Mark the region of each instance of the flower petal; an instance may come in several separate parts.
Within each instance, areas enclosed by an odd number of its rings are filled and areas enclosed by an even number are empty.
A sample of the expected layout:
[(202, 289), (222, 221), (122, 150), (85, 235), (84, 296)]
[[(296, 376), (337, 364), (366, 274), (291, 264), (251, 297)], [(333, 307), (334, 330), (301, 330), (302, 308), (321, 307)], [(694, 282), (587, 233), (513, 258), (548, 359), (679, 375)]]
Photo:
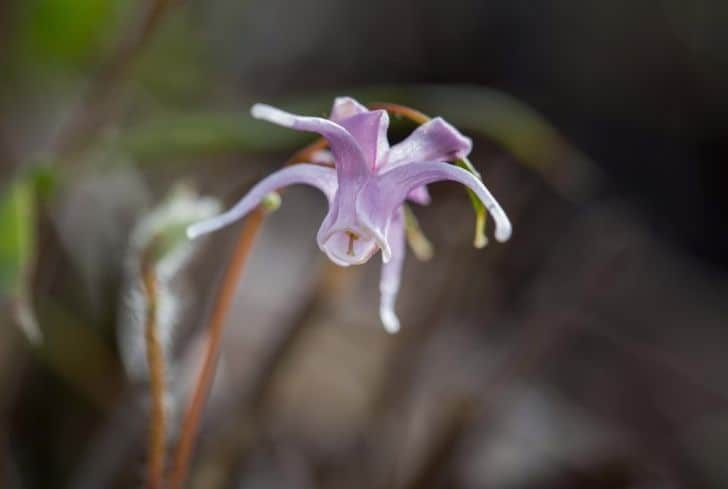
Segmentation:
[(391, 222), (387, 237), (391, 248), (392, 254), (391, 259), (382, 266), (380, 285), (380, 318), (387, 332), (392, 333), (396, 333), (400, 328), (400, 323), (395, 311), (395, 304), (398, 293), (400, 287), (402, 268), (406, 254), (405, 239), (405, 227), (402, 206), (396, 212)]
[(341, 266), (357, 265), (365, 262), (381, 248), (384, 260), (388, 261), (391, 254), (390, 248), (385, 238), (385, 228), (381, 231), (373, 229), (360, 220), (356, 202), (358, 191), (353, 194), (345, 192), (351, 187), (339, 187), (330, 205), (329, 210), (320, 227), (317, 234), (317, 242), (321, 250), (325, 252), (332, 261)]
[(334, 101), (329, 118), (333, 121), (338, 123), (345, 119), (358, 114), (368, 112), (367, 108), (351, 97), (337, 97)]
[(320, 134), (328, 140), (336, 163), (336, 169), (340, 179), (357, 179), (370, 174), (371, 170), (357, 141), (344, 127), (327, 119), (316, 117), (311, 117), (295, 115), (265, 104), (255, 104), (251, 109), (251, 115), (256, 118), (268, 121), (286, 127)]
[(414, 189), (407, 194), (407, 199), (418, 204), (423, 205), (427, 205), (431, 202), (431, 198), (426, 186), (423, 185)]
[(190, 239), (212, 232), (226, 226), (243, 217), (255, 208), (267, 194), (283, 187), (295, 184), (306, 184), (319, 189), (325, 194), (329, 202), (333, 200), (337, 187), (336, 173), (334, 169), (316, 165), (303, 163), (286, 167), (268, 176), (255, 185), (236, 205), (226, 212), (215, 217), (193, 224), (187, 228), (187, 234)]
[(469, 172), (451, 164), (443, 162), (420, 162), (412, 165), (402, 165), (377, 176), (377, 182), (366, 186), (365, 190), (368, 194), (365, 202), (376, 202), (376, 206), (369, 206), (369, 210), (367, 217), (371, 220), (370, 225), (376, 228), (385, 225), (381, 218), (387, 218), (387, 213), (396, 208), (412, 190), (423, 185), (439, 181), (456, 181), (468, 187), (475, 193), (492, 216), (496, 225), (495, 238), (502, 242), (509, 239), (512, 231), (511, 223), (503, 210), (496, 200), (485, 186), (482, 181)]
[(401, 142), (391, 147), (388, 155), (386, 164), (380, 171), (387, 171), (399, 165), (424, 161), (450, 161), (464, 157), (471, 151), (472, 141), (461, 133), (451, 125), (441, 118), (437, 117), (420, 126)]
[(358, 114), (342, 120), (339, 122), (356, 140), (359, 145), (370, 168), (373, 170), (379, 163), (384, 161), (389, 149), (389, 144), (387, 136), (387, 132), (389, 125), (389, 117), (386, 111), (382, 110), (375, 110)]

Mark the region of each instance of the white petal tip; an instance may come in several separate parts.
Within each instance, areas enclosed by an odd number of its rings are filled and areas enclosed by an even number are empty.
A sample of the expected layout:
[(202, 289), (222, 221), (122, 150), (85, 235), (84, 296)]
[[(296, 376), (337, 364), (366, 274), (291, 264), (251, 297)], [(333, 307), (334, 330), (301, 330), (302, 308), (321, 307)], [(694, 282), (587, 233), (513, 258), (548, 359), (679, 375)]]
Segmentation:
[(269, 105), (257, 103), (251, 107), (251, 114), (254, 118), (264, 120), (286, 127), (293, 127), (296, 120), (295, 116), (292, 115)]
[(495, 239), (500, 242), (504, 242), (510, 239), (512, 233), (512, 229), (509, 223), (508, 225), (504, 225), (496, 227), (495, 235)]
[(198, 237), (200, 234), (196, 229), (194, 225), (187, 227), (186, 231), (186, 235), (188, 239), (192, 240)]
[(257, 103), (252, 106), (251, 107), (250, 111), (251, 115), (255, 118), (262, 118), (263, 114), (271, 107), (266, 104)]
[(385, 330), (390, 334), (396, 334), (400, 329), (400, 324), (399, 320), (396, 315), (392, 310), (386, 309), (380, 309), (380, 318)]
[(229, 223), (221, 222), (219, 218), (212, 218), (207, 220), (188, 226), (186, 230), (186, 234), (189, 240), (195, 239), (203, 235), (208, 234), (217, 230), (223, 227)]

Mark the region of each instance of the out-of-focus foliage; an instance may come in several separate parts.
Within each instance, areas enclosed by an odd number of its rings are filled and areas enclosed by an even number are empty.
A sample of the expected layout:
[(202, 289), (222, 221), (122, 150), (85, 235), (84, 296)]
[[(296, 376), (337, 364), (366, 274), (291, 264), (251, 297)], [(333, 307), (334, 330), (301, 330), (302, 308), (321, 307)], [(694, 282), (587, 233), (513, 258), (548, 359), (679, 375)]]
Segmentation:
[(40, 333), (30, 301), (29, 281), (37, 246), (36, 239), (35, 181), (31, 178), (19, 178), (5, 186), (0, 197), (0, 265), (0, 297), (9, 310), (13, 311), (14, 319), (32, 341), (40, 340)]
[(135, 81), (143, 92), (154, 97), (155, 104), (159, 107), (192, 107), (203, 105), (210, 101), (210, 90), (214, 83), (215, 67), (206, 56), (205, 47), (200, 41), (195, 24), (197, 20), (194, 11), (179, 9), (173, 12), (155, 35), (154, 43), (140, 56), (137, 65)]
[(215, 155), (239, 152), (258, 152), (273, 151), (283, 148), (293, 148), (306, 142), (311, 137), (304, 134), (287, 131), (270, 130), (265, 125), (251, 119), (242, 108), (243, 113), (235, 114), (228, 113), (183, 114), (146, 121), (119, 134), (117, 142), (112, 139), (111, 143), (143, 160), (182, 157), (187, 158), (205, 155)]
[(140, 213), (149, 206), (152, 198), (148, 187), (142, 175), (131, 163), (130, 159), (111, 153), (102, 153), (106, 158), (90, 158), (85, 171), (73, 174), (73, 178), (65, 178), (56, 193), (50, 211), (57, 235), (65, 254), (72, 262), (78, 278), (77, 292), (84, 292), (93, 310), (99, 311), (109, 307), (109, 295), (117, 294), (118, 280), (127, 246), (129, 233)]
[(34, 200), (32, 181), (24, 180), (18, 180), (8, 185), (4, 190), (0, 202), (0, 233), (3, 238), (0, 242), (0, 286), (5, 294), (14, 295), (22, 288), (21, 284), (32, 256), (32, 251), (35, 247), (34, 230), (35, 223)]
[(109, 46), (109, 42), (114, 39), (118, 21), (132, 3), (124, 0), (29, 0), (20, 3), (15, 14), (17, 18), (13, 31), (18, 48), (18, 61), (34, 69), (88, 68), (92, 62), (99, 62), (99, 57)]

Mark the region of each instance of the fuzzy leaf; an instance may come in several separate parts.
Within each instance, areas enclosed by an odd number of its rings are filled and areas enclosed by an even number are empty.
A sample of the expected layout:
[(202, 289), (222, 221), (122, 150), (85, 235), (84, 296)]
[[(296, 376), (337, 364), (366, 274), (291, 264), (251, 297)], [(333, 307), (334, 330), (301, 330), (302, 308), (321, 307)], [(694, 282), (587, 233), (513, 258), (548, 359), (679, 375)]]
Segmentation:
[[(216, 214), (220, 209), (220, 203), (215, 199), (200, 197), (190, 188), (184, 185), (176, 185), (160, 204), (143, 215), (133, 228), (127, 254), (123, 292), (119, 321), (118, 337), (123, 362), (130, 377), (136, 380), (145, 380), (148, 374), (145, 339), (145, 320), (149, 305), (154, 304), (154, 327), (167, 364), (173, 340), (174, 328), (188, 305), (187, 294), (188, 285), (184, 273), (184, 268), (201, 243), (188, 240), (185, 233), (186, 227), (192, 223)], [(145, 286), (142, 269), (148, 267), (156, 284), (153, 290)]]

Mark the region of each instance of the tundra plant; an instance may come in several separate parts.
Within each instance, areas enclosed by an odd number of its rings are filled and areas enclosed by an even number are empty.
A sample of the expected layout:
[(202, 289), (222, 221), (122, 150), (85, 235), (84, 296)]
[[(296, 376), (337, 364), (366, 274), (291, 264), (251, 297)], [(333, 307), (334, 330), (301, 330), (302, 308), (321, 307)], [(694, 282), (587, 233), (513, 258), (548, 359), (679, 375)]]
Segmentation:
[(393, 333), (399, 330), (399, 321), (394, 310), (405, 253), (405, 222), (403, 205), (407, 200), (425, 205), (431, 200), (425, 185), (440, 181), (453, 181), (461, 183), (473, 191), (494, 219), (496, 240), (503, 242), (511, 236), (511, 225), (502, 208), (477, 176), (450, 163), (466, 157), (472, 149), (472, 141), (440, 117), (434, 118), (418, 127), (408, 138), (390, 147), (387, 136), (389, 118), (386, 110), (369, 110), (350, 97), (339, 97), (334, 102), (329, 119), (295, 115), (264, 104), (255, 104), (251, 110), (253, 117), (297, 130), (318, 133), (328, 141), (330, 150), (324, 157), (330, 162), (304, 163), (287, 166), (260, 181), (233, 207), (225, 213), (190, 226), (186, 233), (192, 238), (217, 230), (243, 217), (255, 208), (269, 193), (291, 184), (306, 184), (321, 190), (329, 201), (329, 210), (317, 234), (318, 245), (334, 263), (341, 266), (358, 265), (367, 261), (381, 249), (383, 264), (380, 285), (380, 318), (386, 330)]

